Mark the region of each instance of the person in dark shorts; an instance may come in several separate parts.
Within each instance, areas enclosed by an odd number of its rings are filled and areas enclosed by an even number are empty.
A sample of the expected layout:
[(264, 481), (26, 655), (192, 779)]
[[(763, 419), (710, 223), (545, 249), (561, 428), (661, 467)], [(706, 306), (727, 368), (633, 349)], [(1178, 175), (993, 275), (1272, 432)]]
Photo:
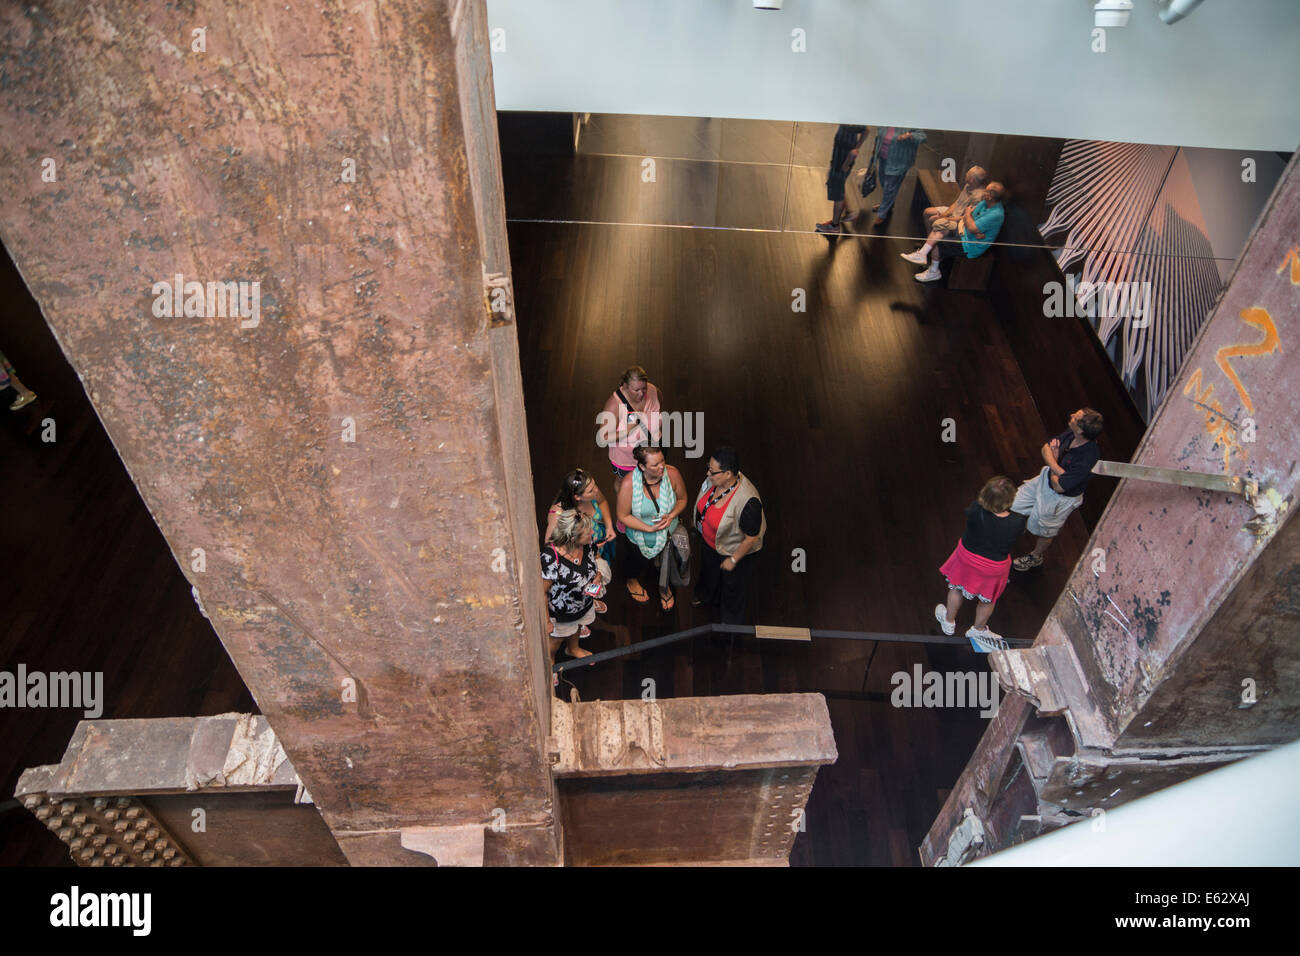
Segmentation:
[(866, 135), (867, 126), (841, 124), (836, 130), (826, 184), (827, 188), (827, 199), (833, 203), (833, 212), (831, 220), (816, 225), (816, 231), (827, 234), (840, 232), (845, 205), (844, 194), (845, 182), (856, 160), (859, 148)]
[(1010, 510), (1016, 495), (1015, 484), (1006, 476), (997, 476), (987, 481), (975, 502), (967, 507), (965, 530), (955, 549), (940, 569), (947, 580), (949, 590), (946, 603), (935, 606), (934, 613), (945, 635), (955, 634), (957, 615), (966, 599), (978, 602), (973, 626), (965, 632), (975, 650), (983, 652), (1006, 648), (1006, 642), (987, 626), (996, 604), (1008, 581), (1011, 564), (1010, 551), (1025, 528), (1027, 518)]
[(1042, 446), (1041, 453), (1046, 464), (1037, 477), (1023, 483), (1017, 492), (1012, 507), (1013, 511), (1027, 516), (1027, 529), (1038, 538), (1032, 553), (1016, 559), (1013, 564), (1015, 570), (1026, 571), (1043, 564), (1043, 555), (1069, 515), (1082, 504), (1083, 494), (1099, 456), (1099, 450), (1095, 440), (1102, 432), (1104, 423), (1101, 414), (1085, 406), (1071, 415), (1068, 429)]

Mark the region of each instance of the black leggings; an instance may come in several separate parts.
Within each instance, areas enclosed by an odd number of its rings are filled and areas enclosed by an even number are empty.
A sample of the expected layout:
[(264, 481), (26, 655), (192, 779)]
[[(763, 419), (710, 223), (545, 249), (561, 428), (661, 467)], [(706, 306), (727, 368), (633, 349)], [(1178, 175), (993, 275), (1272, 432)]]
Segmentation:
[(733, 571), (726, 571), (721, 566), (725, 557), (701, 541), (702, 556), (700, 578), (695, 590), (695, 598), (706, 605), (721, 606), (721, 624), (744, 624), (749, 589), (756, 561), (752, 554), (740, 559)]

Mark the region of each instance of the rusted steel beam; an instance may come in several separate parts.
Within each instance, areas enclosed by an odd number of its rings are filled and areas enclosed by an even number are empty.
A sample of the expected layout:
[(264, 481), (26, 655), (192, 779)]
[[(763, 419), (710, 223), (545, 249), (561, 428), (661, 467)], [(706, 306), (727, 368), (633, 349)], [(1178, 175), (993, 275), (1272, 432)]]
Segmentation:
[(780, 694), (555, 704), (551, 740), (565, 821), (566, 861), (569, 865), (785, 863), (803, 823), (806, 804), (819, 767), (838, 759), (826, 703), (820, 694)]
[(67, 845), (78, 866), (288, 865), (337, 866), (346, 862), (264, 717), (258, 715), (228, 714), (206, 717), (80, 722), (59, 764), (27, 769), (20, 779), (14, 796)]
[(515, 862), (558, 862), (553, 786), (544, 752), (550, 682), (537, 613), (536, 536), (499, 189), (485, 172), (497, 166), (482, 0), (405, 0), (345, 7), (306, 1), (86, 2), (0, 9), (4, 81), (0, 92), (0, 232), (209, 618), (337, 838), (371, 862), (402, 862), (421, 855), (401, 848), (403, 828), (485, 825), (504, 812)]

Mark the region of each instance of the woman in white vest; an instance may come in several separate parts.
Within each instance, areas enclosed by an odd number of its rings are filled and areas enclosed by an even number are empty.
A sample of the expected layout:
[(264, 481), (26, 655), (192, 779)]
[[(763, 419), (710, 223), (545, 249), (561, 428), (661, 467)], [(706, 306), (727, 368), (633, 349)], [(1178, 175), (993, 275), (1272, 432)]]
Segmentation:
[(719, 447), (709, 461), (707, 477), (699, 492), (694, 507), (695, 525), (704, 540), (701, 571), (692, 604), (697, 607), (708, 605), (721, 607), (721, 623), (742, 625), (755, 562), (752, 555), (761, 549), (766, 529), (766, 521), (759, 495), (752, 483), (740, 472), (738, 455), (732, 447)]

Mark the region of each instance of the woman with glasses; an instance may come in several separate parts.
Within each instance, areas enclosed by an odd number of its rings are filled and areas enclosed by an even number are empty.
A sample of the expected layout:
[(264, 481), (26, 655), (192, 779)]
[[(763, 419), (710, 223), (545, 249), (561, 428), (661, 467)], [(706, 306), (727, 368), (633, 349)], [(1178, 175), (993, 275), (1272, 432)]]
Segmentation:
[(761, 549), (767, 526), (761, 500), (755, 487), (739, 470), (738, 453), (731, 447), (719, 447), (709, 461), (707, 477), (695, 501), (695, 524), (704, 541), (700, 578), (695, 591), (693, 606), (720, 606), (722, 624), (743, 624), (755, 561), (752, 555)]
[[(626, 528), (625, 534), (619, 538), (619, 557), (627, 588), (632, 598), (639, 603), (648, 602), (648, 595), (641, 582), (641, 575), (647, 570), (654, 574), (654, 560), (664, 549), (678, 524), (678, 517), (688, 504), (685, 485), (678, 469), (666, 464), (662, 448), (639, 446), (632, 450), (637, 469), (621, 485), (617, 498), (617, 518)], [(666, 611), (674, 608), (675, 600), (671, 587), (660, 588), (661, 608)]]
[[(547, 519), (546, 535), (548, 539), (554, 529), (557, 515), (564, 510), (576, 510), (593, 520), (592, 542), (597, 550), (598, 557), (607, 562), (613, 562), (616, 535), (613, 529), (610, 506), (593, 477), (579, 467), (567, 474), (554, 498)], [(598, 608), (598, 613), (604, 613), (603, 606)]]

